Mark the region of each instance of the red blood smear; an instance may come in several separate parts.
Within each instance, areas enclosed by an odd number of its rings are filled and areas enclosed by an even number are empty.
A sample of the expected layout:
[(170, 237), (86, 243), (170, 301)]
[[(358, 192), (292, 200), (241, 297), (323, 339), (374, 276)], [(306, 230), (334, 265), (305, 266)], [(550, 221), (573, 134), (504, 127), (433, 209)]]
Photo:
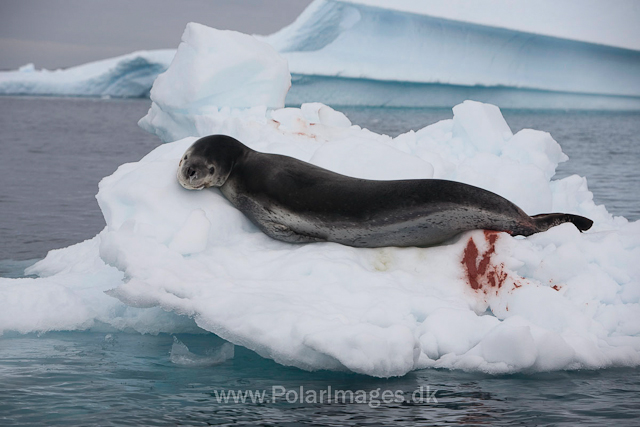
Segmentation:
[(467, 274), (467, 278), (472, 289), (476, 290), (480, 288), (478, 281), (478, 273), (476, 264), (476, 260), (478, 255), (478, 250), (472, 238), (470, 238), (464, 252), (462, 263), (466, 270)]
[(495, 251), (495, 245), (498, 235), (495, 231), (484, 230), (484, 236), (489, 245), (487, 250), (480, 254), (476, 245), (472, 238), (470, 238), (464, 251), (463, 255), (462, 264), (466, 272), (468, 282), (472, 289), (477, 290), (486, 287), (500, 288), (507, 278), (503, 263), (498, 266), (491, 264), (491, 259)]

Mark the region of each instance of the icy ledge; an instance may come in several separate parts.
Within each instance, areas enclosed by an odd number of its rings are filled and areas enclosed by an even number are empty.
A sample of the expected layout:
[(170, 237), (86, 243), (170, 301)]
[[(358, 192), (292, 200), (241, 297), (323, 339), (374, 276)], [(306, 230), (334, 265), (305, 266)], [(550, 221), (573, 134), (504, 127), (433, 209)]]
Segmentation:
[[(288, 74), (279, 70), (277, 53), (266, 54), (264, 64), (228, 86), (246, 106), (232, 109), (221, 105), (221, 97), (208, 82), (215, 77), (236, 75), (195, 66), (219, 39), (234, 38), (237, 49), (226, 52), (220, 63), (238, 64), (238, 58), (263, 45), (250, 37), (190, 25), (178, 50), (186, 49), (152, 91), (154, 106), (142, 123), (168, 138), (175, 134), (187, 137), (161, 146), (136, 163), (125, 164), (101, 182), (97, 198), (108, 226), (92, 240), (53, 252), (29, 270), (41, 278), (0, 280), (0, 300), (10, 302), (0, 314), (0, 330), (25, 332), (105, 327), (146, 332), (179, 331), (197, 326), (282, 364), (307, 369), (346, 370), (379, 377), (399, 376), (416, 369), (435, 367), (494, 373), (525, 372), (640, 365), (640, 264), (640, 223), (609, 215), (604, 207), (595, 205), (584, 178), (573, 176), (553, 182), (555, 167), (567, 158), (548, 133), (525, 129), (513, 135), (496, 106), (469, 101), (454, 107), (453, 118), (392, 138), (353, 126), (343, 114), (319, 103), (290, 108), (255, 106), (250, 95), (281, 100)], [(594, 229), (581, 234), (569, 223), (527, 238), (514, 238), (502, 233), (469, 232), (441, 247), (358, 249), (331, 243), (292, 245), (272, 240), (259, 231), (216, 190), (186, 191), (178, 183), (174, 174), (183, 152), (200, 134), (228, 133), (256, 150), (289, 155), (347, 175), (376, 179), (445, 178), (474, 184), (509, 198), (531, 214), (553, 211), (577, 213), (594, 219)], [(243, 83), (267, 75), (274, 84), (264, 84), (259, 94)], [(166, 89), (185, 85), (179, 95)], [(199, 94), (186, 100), (184, 93)]]

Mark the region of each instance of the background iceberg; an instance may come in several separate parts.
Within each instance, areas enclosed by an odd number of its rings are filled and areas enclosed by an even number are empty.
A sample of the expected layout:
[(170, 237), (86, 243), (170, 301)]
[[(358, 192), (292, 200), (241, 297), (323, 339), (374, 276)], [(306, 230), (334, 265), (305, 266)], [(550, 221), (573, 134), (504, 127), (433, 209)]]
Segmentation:
[[(92, 240), (53, 252), (27, 271), (40, 278), (0, 279), (0, 291), (10, 307), (0, 315), (0, 330), (37, 331), (106, 328), (146, 332), (204, 330), (286, 365), (309, 369), (347, 370), (379, 377), (395, 376), (428, 366), (496, 373), (640, 365), (640, 268), (636, 262), (640, 249), (640, 223), (609, 215), (604, 207), (595, 205), (584, 178), (573, 176), (552, 182), (556, 166), (567, 159), (556, 142), (545, 132), (524, 130), (513, 135), (496, 106), (469, 101), (454, 107), (454, 118), (392, 138), (353, 126), (343, 114), (317, 102), (292, 109), (254, 105), (250, 99), (283, 99), (287, 84), (264, 84), (258, 93), (242, 84), (265, 74), (275, 82), (285, 83), (289, 77), (275, 51), (263, 51), (272, 58), (251, 70), (236, 87), (233, 73), (227, 73), (230, 90), (249, 103), (233, 109), (221, 104), (226, 97), (206, 82), (223, 69), (197, 68), (199, 52), (207, 52), (220, 39), (233, 39), (240, 50), (227, 51), (220, 62), (234, 67), (244, 52), (263, 48), (262, 42), (243, 35), (189, 25), (180, 48), (196, 54), (179, 56), (151, 91), (154, 103), (143, 124), (168, 140), (177, 134), (183, 139), (160, 146), (138, 162), (121, 165), (114, 174), (102, 180), (97, 198), (108, 226)], [(528, 238), (514, 238), (502, 233), (469, 232), (446, 245), (436, 247), (359, 249), (328, 243), (301, 245), (286, 244), (266, 237), (216, 190), (186, 191), (178, 183), (174, 175), (180, 158), (197, 136), (226, 132), (256, 150), (289, 155), (339, 172), (374, 178), (434, 177), (459, 180), (486, 188), (511, 199), (530, 214), (560, 210), (588, 216), (596, 222), (592, 230), (581, 234), (569, 223)], [(170, 91), (170, 87), (184, 87), (183, 93), (199, 94), (186, 100)]]
[(514, 2), (510, 0), (395, 0), (391, 3), (387, 0), (341, 0), (347, 2), (385, 8), (393, 10), (486, 26), (507, 29), (565, 39), (635, 50), (640, 50), (640, 29), (636, 24), (640, 8), (634, 0), (618, 0), (615, 7), (608, 7), (598, 0), (535, 0), (524, 2)]
[[(493, 103), (505, 108), (554, 109), (617, 109), (636, 110), (640, 108), (640, 48), (637, 23), (640, 18), (640, 9), (634, 1), (618, 1), (614, 8), (603, 2), (568, 0), (559, 1), (511, 2), (505, 0), (457, 1), (315, 0), (292, 24), (273, 35), (260, 38), (272, 45), (288, 62), (295, 84), (287, 98), (287, 105), (299, 105), (313, 100), (332, 105), (431, 107), (451, 107), (467, 99)], [(172, 58), (173, 50), (136, 53), (54, 72), (35, 71), (27, 67), (21, 71), (0, 72), (0, 94), (139, 97), (147, 96), (154, 78), (166, 69)]]
[[(610, 41), (606, 33), (633, 33), (634, 21), (628, 18), (622, 22), (631, 29), (610, 27), (595, 35), (585, 36), (579, 31), (589, 22), (577, 23), (567, 3), (582, 17), (593, 17), (603, 13), (601, 3), (564, 2), (564, 31), (552, 31), (543, 18), (537, 26), (521, 16), (537, 8), (498, 1), (476, 3), (475, 8), (488, 9), (475, 20), (463, 10), (473, 2), (402, 2), (317, 0), (291, 25), (266, 38), (287, 59), (296, 84), (288, 98), (288, 103), (295, 104), (310, 99), (334, 105), (450, 106), (469, 98), (498, 104), (505, 108), (588, 108), (637, 109), (640, 105), (640, 46), (627, 41), (624, 48), (602, 44)], [(631, 2), (617, 4), (631, 16), (640, 17), (640, 10)], [(349, 91), (342, 90), (352, 79), (357, 79), (357, 86)], [(547, 14), (557, 15), (555, 6), (546, 2)], [(492, 17), (488, 10), (496, 11)]]
[(171, 62), (175, 53), (173, 49), (166, 50), (141, 51), (117, 57), (89, 63), (74, 67), (52, 71), (46, 70), (35, 70), (32, 64), (28, 64), (16, 71), (0, 72), (0, 95), (42, 95), (65, 96), (148, 97), (151, 86), (158, 75), (166, 70)]

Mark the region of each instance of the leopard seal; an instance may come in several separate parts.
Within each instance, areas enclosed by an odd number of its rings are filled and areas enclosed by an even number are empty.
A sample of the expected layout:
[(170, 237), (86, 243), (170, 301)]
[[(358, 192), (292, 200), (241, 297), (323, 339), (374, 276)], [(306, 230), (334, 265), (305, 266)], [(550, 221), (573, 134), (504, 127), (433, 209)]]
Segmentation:
[(185, 189), (200, 189), (218, 186), (224, 196), (266, 234), (275, 239), (290, 243), (335, 242), (354, 247), (417, 246), (432, 246), (443, 242), (464, 231), (476, 229), (503, 231), (513, 235), (528, 236), (566, 222), (571, 222), (581, 231), (589, 229), (593, 222), (589, 219), (578, 215), (555, 213), (530, 216), (508, 200), (487, 190), (454, 181), (430, 179), (379, 181), (348, 177), (284, 155), (262, 153), (251, 149), (232, 137), (224, 135), (211, 135), (197, 140), (182, 156), (177, 173), (178, 180)]

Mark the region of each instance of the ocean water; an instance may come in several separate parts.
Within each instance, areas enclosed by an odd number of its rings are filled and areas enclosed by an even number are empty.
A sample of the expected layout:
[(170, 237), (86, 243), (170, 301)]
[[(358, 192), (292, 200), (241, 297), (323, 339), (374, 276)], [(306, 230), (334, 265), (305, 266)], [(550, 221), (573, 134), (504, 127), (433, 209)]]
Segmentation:
[[(328, 372), (308, 372), (282, 366), (237, 346), (234, 359), (216, 366), (200, 367), (178, 366), (170, 362), (169, 355), (173, 339), (168, 335), (150, 336), (76, 332), (72, 333), (49, 333), (42, 336), (14, 336), (0, 338), (0, 424), (63, 425), (204, 425), (342, 426), (349, 425), (372, 426), (407, 426), (457, 424), (472, 425), (567, 425), (599, 426), (613, 424), (619, 426), (636, 425), (640, 415), (638, 392), (640, 385), (637, 371), (632, 369), (613, 369), (601, 371), (559, 372), (545, 374), (497, 376), (432, 369), (412, 372), (402, 377), (383, 380), (355, 374)], [(220, 340), (212, 335), (179, 335), (192, 351), (203, 352), (220, 344)], [(249, 391), (265, 395), (262, 403), (247, 398), (245, 403), (222, 400), (222, 393)], [(351, 403), (350, 394), (338, 395), (338, 401), (311, 397), (329, 389), (334, 398), (336, 390), (366, 397), (359, 403)], [(385, 392), (393, 395), (393, 403), (383, 397)]]
[[(618, 369), (495, 376), (434, 369), (409, 373), (405, 377), (383, 380), (350, 373), (310, 372), (284, 367), (237, 346), (234, 359), (208, 367), (195, 355), (191, 366), (172, 363), (170, 356), (174, 337), (163, 334), (156, 336), (94, 331), (19, 335), (10, 333), (0, 337), (0, 425), (393, 425), (404, 426), (457, 424), (478, 425), (638, 425), (640, 414), (640, 369)], [(45, 255), (48, 250), (69, 245), (94, 236), (105, 225), (94, 197), (99, 180), (127, 161), (136, 161), (160, 143), (137, 127), (136, 121), (146, 113), (149, 100), (110, 100), (0, 97), (0, 243), (0, 277), (21, 277), (24, 268)], [(575, 173), (586, 176), (597, 203), (604, 203), (611, 212), (635, 220), (640, 219), (639, 172), (637, 166), (640, 155), (640, 113), (557, 112), (504, 111), (513, 132), (527, 127), (551, 132), (571, 159), (557, 171), (560, 177)], [(452, 116), (449, 109), (422, 109), (341, 108), (355, 124), (393, 136)], [(195, 354), (204, 357), (223, 343), (213, 334), (176, 336)], [(254, 393), (237, 404), (229, 393)]]

